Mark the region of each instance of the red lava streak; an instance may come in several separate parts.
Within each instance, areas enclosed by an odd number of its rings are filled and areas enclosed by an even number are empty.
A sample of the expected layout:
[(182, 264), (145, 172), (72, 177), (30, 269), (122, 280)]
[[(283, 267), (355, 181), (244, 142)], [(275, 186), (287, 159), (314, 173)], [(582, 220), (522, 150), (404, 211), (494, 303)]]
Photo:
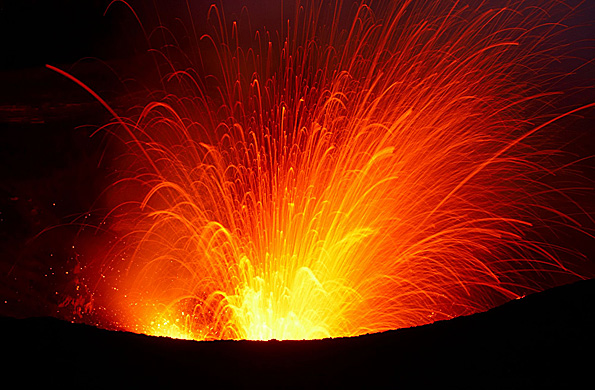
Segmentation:
[[(580, 228), (560, 201), (578, 207), (564, 188), (552, 188), (546, 178), (561, 169), (558, 149), (547, 145), (561, 119), (592, 108), (594, 104), (564, 110), (556, 107), (556, 95), (547, 86), (555, 77), (543, 73), (557, 59), (552, 43), (565, 27), (551, 21), (553, 9), (572, 10), (558, 3), (536, 6), (534, 1), (503, 2), (431, 1), (381, 2), (307, 1), (290, 6), (294, 13), (274, 30), (254, 29), (245, 16), (233, 19), (218, 6), (186, 25), (187, 36), (177, 37), (164, 27), (146, 37), (154, 46), (151, 52), (164, 84), (149, 104), (122, 117), (82, 81), (55, 67), (47, 66), (80, 84), (111, 112), (115, 120), (100, 130), (125, 143), (125, 152), (113, 164), (116, 178), (104, 197), (110, 209), (100, 226), (118, 237), (80, 268), (79, 295), (65, 303), (69, 308), (84, 305), (88, 315), (104, 325), (150, 334), (193, 339), (306, 339), (357, 335), (419, 325), (481, 310), (542, 288), (543, 276), (574, 271), (559, 260), (558, 250), (539, 237), (553, 217)], [(113, 2), (107, 12), (114, 12), (124, 2)]]

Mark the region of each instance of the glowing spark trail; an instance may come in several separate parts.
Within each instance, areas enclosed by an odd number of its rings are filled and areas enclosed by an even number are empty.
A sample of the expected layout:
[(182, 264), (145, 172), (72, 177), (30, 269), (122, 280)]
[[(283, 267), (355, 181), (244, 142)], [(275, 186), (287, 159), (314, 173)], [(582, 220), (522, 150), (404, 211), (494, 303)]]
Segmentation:
[(539, 67), (547, 66), (547, 40), (560, 26), (546, 23), (548, 7), (533, 7), (526, 2), (498, 8), (447, 1), (404, 1), (371, 7), (365, 1), (355, 8), (338, 2), (296, 4), (295, 14), (279, 31), (248, 31), (240, 22), (228, 24), (214, 5), (207, 16), (214, 31), (206, 36), (192, 35), (195, 53), (176, 51), (173, 43), (153, 52), (167, 59), (162, 71), (165, 94), (128, 118), (120, 118), (103, 129), (126, 141), (128, 151), (115, 163), (120, 176), (107, 192), (113, 208), (104, 221), (120, 239), (86, 270), (85, 280), (106, 320), (133, 331), (191, 339), (305, 339), (356, 335), (417, 325), (485, 309), (537, 287), (532, 281), (539, 273), (568, 272), (545, 243), (530, 237), (542, 209), (556, 208), (545, 200), (559, 191), (539, 181), (550, 168), (553, 152), (541, 150), (539, 135), (557, 119), (538, 117), (551, 95), (536, 86)]

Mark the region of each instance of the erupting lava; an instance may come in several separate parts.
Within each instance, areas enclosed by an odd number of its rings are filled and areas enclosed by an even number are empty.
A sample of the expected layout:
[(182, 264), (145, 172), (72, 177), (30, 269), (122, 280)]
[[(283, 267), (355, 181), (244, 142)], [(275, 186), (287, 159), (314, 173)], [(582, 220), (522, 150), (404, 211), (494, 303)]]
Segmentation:
[(192, 54), (179, 49), (164, 31), (159, 50), (153, 50), (157, 63), (162, 59), (163, 93), (137, 113), (118, 118), (102, 129), (124, 141), (127, 151), (115, 163), (117, 178), (105, 197), (112, 204), (103, 225), (119, 238), (94, 261), (82, 265), (80, 294), (89, 293), (97, 319), (130, 331), (193, 339), (306, 339), (357, 335), (418, 325), (480, 310), (539, 288), (539, 274), (571, 271), (558, 261), (554, 251), (533, 232), (550, 215), (563, 214), (550, 200), (563, 190), (550, 188), (541, 178), (554, 169), (556, 150), (547, 147), (542, 134), (555, 128), (552, 124), (571, 110), (548, 116), (544, 109), (554, 96), (537, 83), (546, 79), (540, 73), (552, 59), (548, 42), (562, 27), (548, 22), (550, 6), (538, 7), (520, 1), (510, 8), (449, 1), (403, 1), (376, 6), (314, 1), (295, 5), (295, 14), (276, 31), (252, 30), (248, 23), (226, 23), (220, 9), (212, 7), (207, 18), (213, 31), (202, 36), (190, 25)]

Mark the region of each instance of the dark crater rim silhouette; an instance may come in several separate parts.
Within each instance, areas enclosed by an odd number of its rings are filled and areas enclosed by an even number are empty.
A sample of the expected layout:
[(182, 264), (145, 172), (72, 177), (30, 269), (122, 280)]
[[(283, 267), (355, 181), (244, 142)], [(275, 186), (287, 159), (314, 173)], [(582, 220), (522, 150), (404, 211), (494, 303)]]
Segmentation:
[(576, 282), (529, 295), (484, 312), (419, 326), (353, 337), (307, 340), (268, 341), (230, 340), (199, 342), (100, 329), (89, 325), (71, 323), (53, 318), (39, 317), (21, 319), (0, 317), (3, 342), (3, 355), (10, 358), (3, 366), (9, 377), (23, 378), (19, 372), (36, 374), (26, 378), (34, 381), (51, 379), (59, 384), (96, 383), (129, 383), (137, 385), (167, 385), (193, 383), (228, 388), (320, 388), (351, 386), (380, 387), (392, 386), (417, 387), (452, 384), (460, 387), (503, 388), (542, 388), (578, 385), (589, 378), (592, 366), (595, 343), (595, 278)]

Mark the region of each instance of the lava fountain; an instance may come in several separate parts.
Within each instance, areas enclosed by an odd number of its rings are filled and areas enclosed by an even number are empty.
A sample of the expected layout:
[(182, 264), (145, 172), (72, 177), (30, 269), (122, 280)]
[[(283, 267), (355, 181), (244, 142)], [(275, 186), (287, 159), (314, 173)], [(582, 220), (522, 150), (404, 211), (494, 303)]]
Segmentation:
[[(146, 105), (123, 117), (112, 111), (115, 120), (100, 130), (121, 141), (126, 151), (114, 162), (115, 182), (103, 195), (110, 207), (100, 227), (118, 237), (91, 261), (81, 264), (79, 298), (64, 303), (84, 306), (86, 314), (107, 326), (155, 335), (195, 339), (305, 339), (352, 336), (418, 325), (486, 309), (525, 292), (540, 290), (543, 275), (574, 272), (557, 258), (557, 250), (539, 237), (539, 229), (552, 214), (572, 225), (573, 219), (554, 202), (567, 196), (563, 188), (551, 188), (543, 178), (558, 169), (557, 150), (546, 143), (558, 120), (594, 104), (552, 113), (556, 96), (543, 82), (555, 78), (540, 72), (557, 59), (550, 44), (564, 27), (548, 21), (554, 4), (537, 7), (528, 0), (493, 8), (486, 2), (404, 0), (380, 4), (309, 1), (292, 5), (293, 14), (275, 30), (253, 30), (249, 22), (228, 21), (221, 7), (212, 6), (206, 16), (210, 33), (202, 35), (193, 22), (187, 29), (190, 50), (184, 50), (165, 26), (146, 36), (163, 86)], [(109, 10), (127, 5), (123, 2), (113, 2)]]

